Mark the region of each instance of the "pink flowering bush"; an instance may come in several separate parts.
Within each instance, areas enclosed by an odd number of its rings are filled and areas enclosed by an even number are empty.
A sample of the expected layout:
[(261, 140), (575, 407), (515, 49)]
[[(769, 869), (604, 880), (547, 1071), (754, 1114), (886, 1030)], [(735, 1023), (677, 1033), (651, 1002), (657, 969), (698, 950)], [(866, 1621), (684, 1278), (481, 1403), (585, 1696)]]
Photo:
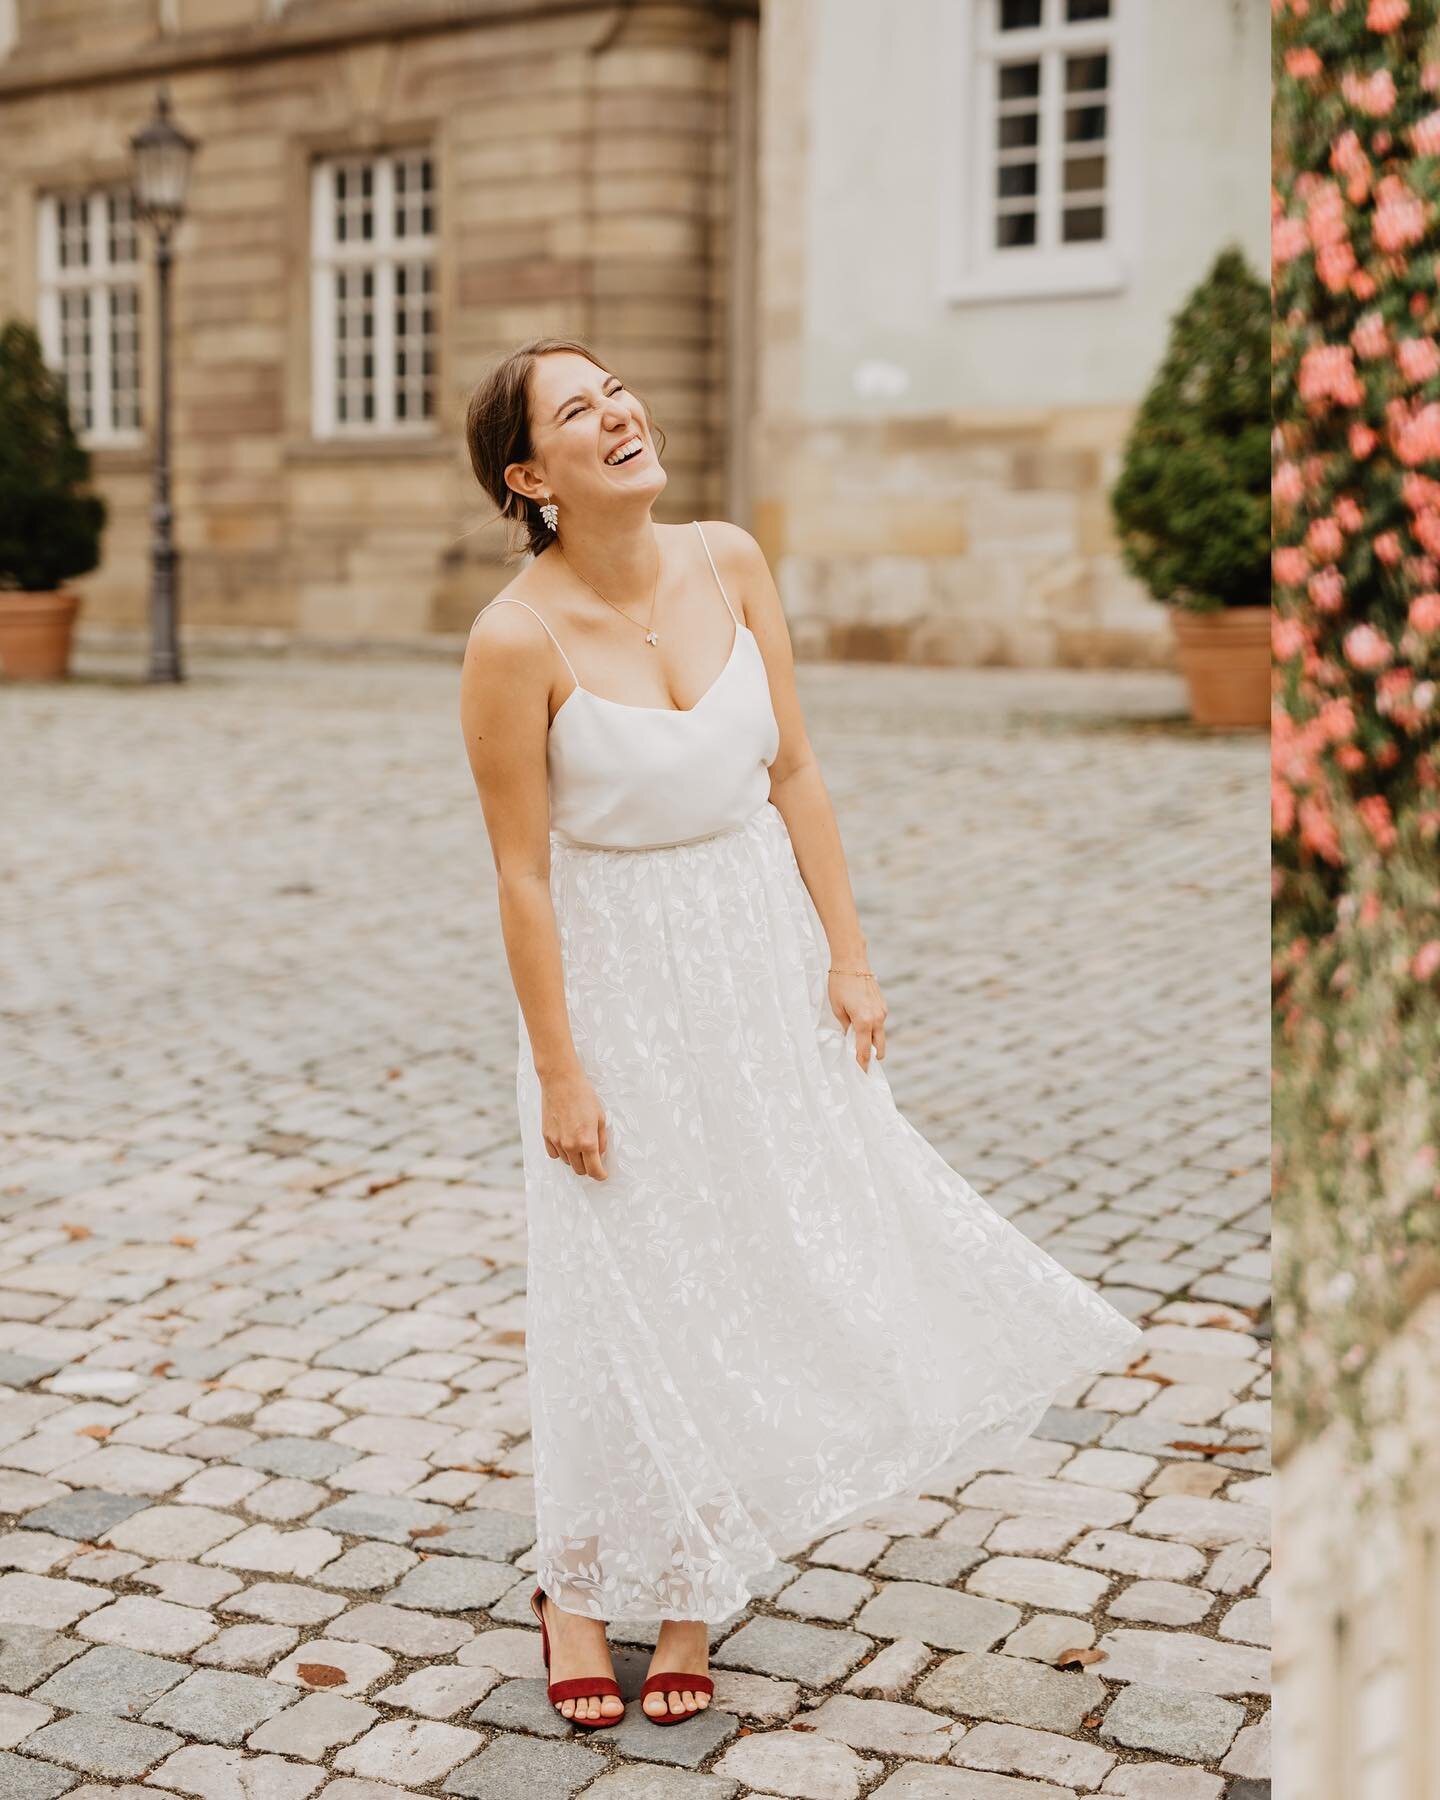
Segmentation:
[(1277, 1293), (1282, 1419), (1292, 1432), (1316, 1428), (1339, 1410), (1358, 1423), (1369, 1359), (1437, 1266), (1440, 1228), (1440, 626), (1440, 0), (1272, 0), (1275, 57), (1272, 213), (1272, 460), (1275, 1193), (1281, 1209)]

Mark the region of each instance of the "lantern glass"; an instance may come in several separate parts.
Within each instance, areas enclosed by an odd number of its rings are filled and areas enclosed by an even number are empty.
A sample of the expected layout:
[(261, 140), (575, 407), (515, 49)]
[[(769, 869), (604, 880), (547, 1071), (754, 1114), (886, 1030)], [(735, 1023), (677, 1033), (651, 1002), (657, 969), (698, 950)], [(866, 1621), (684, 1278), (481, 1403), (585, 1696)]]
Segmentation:
[(136, 200), (140, 214), (163, 232), (173, 228), (183, 214), (190, 168), (196, 143), (175, 127), (170, 118), (168, 98), (162, 91), (154, 118), (130, 139), (134, 163)]

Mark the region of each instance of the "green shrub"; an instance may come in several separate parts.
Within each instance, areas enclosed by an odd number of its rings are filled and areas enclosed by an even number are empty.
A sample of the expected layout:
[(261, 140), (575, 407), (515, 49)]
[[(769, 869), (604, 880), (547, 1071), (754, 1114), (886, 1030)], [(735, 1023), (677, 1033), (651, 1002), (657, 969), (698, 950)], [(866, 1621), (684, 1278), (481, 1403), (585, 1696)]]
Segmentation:
[(45, 365), (38, 337), (30, 326), (13, 319), (0, 328), (0, 587), (44, 592), (59, 588), (65, 580), (96, 568), (107, 507), (101, 497), (84, 491), (89, 479), (90, 458), (73, 431), (62, 379)]
[(1270, 313), (1268, 293), (1237, 247), (1225, 248), (1173, 318), (1167, 351), (1131, 426), (1120, 474), (1109, 496), (1125, 566), (1159, 600), (1199, 611), (1267, 603), (1269, 582)]

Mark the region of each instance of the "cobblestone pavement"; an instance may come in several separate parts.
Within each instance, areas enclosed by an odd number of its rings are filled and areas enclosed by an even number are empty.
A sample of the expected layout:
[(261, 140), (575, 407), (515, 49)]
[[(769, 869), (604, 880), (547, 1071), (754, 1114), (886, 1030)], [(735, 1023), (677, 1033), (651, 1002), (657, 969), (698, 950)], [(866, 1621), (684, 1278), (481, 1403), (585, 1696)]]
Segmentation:
[[(1141, 1358), (1067, 1391), (1011, 1465), (939, 1480), (781, 1566), (743, 1614), (712, 1631), (715, 1704), (689, 1723), (659, 1731), (631, 1704), (619, 1730), (581, 1737), (547, 1706), (528, 1598), (533, 1538), (523, 1334), (524, 1221), (514, 1091), (515, 1024), (482, 819), (461, 751), (450, 661), (209, 656), (181, 691), (148, 690), (91, 655), (69, 688), (0, 692), (13, 830), (0, 896), (7, 956), (0, 1058), (0, 1795), (392, 1800), (399, 1794), (614, 1800), (870, 1800), (1221, 1800), (1267, 1797), (1266, 1197), (1268, 900), (1262, 742), (1191, 731), (1170, 677), (802, 667), (801, 685), (891, 1012), (886, 1071), (904, 1112), (1002, 1211), (1148, 1327)], [(634, 1696), (654, 1630), (615, 1629), (617, 1674)]]

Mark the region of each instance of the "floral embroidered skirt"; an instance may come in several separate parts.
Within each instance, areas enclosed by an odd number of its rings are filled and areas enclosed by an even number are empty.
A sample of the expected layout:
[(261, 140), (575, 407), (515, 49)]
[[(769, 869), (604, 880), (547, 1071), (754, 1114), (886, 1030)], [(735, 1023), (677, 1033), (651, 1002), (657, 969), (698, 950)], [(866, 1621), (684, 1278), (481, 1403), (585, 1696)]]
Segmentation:
[(774, 1563), (944, 1472), (950, 1486), (1028, 1437), (1057, 1390), (1083, 1374), (1124, 1365), (1140, 1341), (1136, 1327), (996, 1212), (898, 1111), (878, 1057), (863, 1071), (826, 998), (828, 948), (780, 812), (767, 800), (742, 824), (695, 842), (640, 850), (581, 848), (551, 836), (551, 881), (574, 1044), (606, 1112), (608, 1180), (582, 1176), (546, 1152), (529, 1037), (520, 1014), (517, 1098), (524, 1156), (528, 1231), (527, 1347), (537, 1512), (537, 1581), (562, 1609), (610, 1621), (730, 1620)]

